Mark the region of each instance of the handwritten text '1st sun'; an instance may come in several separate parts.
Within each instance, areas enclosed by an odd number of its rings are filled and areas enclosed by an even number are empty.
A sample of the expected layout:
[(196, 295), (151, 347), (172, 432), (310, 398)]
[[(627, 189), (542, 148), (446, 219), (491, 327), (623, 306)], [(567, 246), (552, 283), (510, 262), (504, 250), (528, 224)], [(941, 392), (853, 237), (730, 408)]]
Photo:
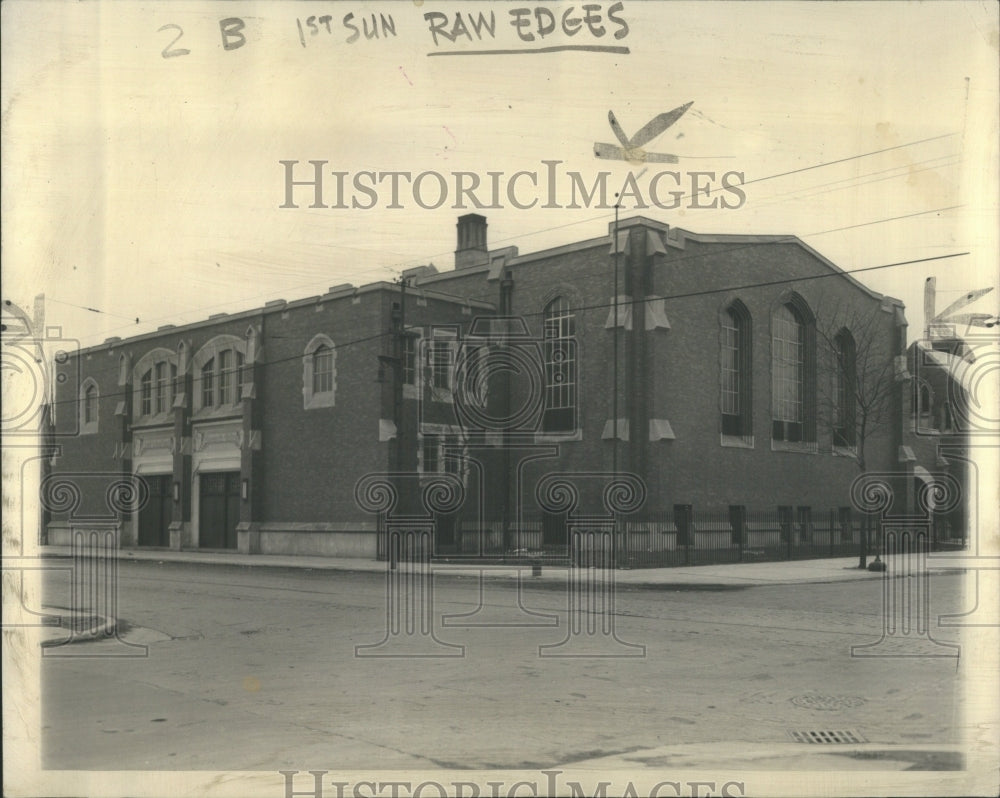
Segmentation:
[[(463, 51), (447, 49), (449, 44), (492, 42), (506, 39), (522, 48), (525, 44), (541, 42), (550, 46), (543, 50), (566, 49), (597, 50), (604, 49), (627, 52), (627, 48), (598, 47), (584, 42), (610, 38), (621, 40), (629, 35), (629, 25), (622, 15), (624, 4), (617, 1), (605, 10), (601, 4), (593, 3), (553, 10), (545, 6), (509, 8), (499, 19), (495, 11), (457, 11), (449, 13), (431, 10), (422, 13), (435, 48), (441, 48), (427, 55), (437, 55)], [(304, 48), (312, 38), (342, 37), (345, 43), (395, 38), (397, 34), (397, 21), (391, 13), (376, 13), (357, 16), (352, 12), (341, 17), (339, 26), (331, 14), (313, 15), (296, 20), (300, 42)]]

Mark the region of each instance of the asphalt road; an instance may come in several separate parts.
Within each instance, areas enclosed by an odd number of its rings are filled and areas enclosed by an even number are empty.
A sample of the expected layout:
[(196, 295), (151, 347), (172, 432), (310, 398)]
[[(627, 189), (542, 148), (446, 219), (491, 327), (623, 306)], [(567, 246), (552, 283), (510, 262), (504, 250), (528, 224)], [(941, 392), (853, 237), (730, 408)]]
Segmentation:
[[(727, 590), (618, 590), (614, 619), (619, 640), (645, 646), (644, 657), (539, 657), (539, 647), (561, 642), (568, 636), (566, 592), (527, 587), (520, 600), (535, 616), (516, 608), (517, 590), (510, 584), (488, 583), (486, 612), (494, 622), (559, 625), (470, 627), (441, 625), (441, 616), (474, 612), (480, 587), (473, 578), (439, 578), (434, 589), (434, 633), (442, 643), (465, 647), (457, 657), (356, 657), (355, 647), (384, 639), (387, 619), (385, 578), (380, 575), (121, 562), (119, 610), (127, 642), (146, 645), (146, 657), (116, 656), (136, 651), (113, 641), (64, 646), (69, 656), (45, 656), (42, 661), (43, 767), (50, 769), (228, 770), (543, 768), (623, 755), (643, 764), (643, 753), (678, 744), (717, 743), (737, 748), (788, 744), (791, 731), (853, 731), (866, 741), (896, 746), (955, 745), (961, 740), (961, 671), (955, 658), (851, 657), (851, 647), (879, 640), (883, 617), (879, 580)], [(930, 618), (965, 610), (959, 575), (931, 576)], [(53, 608), (70, 606), (68, 572), (46, 573), (45, 603)], [(597, 634), (599, 653), (636, 653)], [(418, 634), (406, 639), (437, 652), (457, 652)], [(958, 630), (932, 630), (937, 640), (958, 643)]]

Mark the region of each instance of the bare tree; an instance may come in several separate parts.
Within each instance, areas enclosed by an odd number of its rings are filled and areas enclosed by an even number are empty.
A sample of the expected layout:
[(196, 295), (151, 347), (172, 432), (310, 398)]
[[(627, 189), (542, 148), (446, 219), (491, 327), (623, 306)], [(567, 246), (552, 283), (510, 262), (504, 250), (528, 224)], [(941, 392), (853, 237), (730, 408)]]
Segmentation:
[[(862, 475), (868, 471), (868, 446), (872, 439), (888, 430), (893, 422), (893, 405), (897, 394), (891, 320), (880, 306), (845, 305), (835, 305), (817, 319), (818, 368), (817, 387), (821, 423), (829, 424), (835, 448), (844, 455), (853, 457)], [(867, 543), (867, 524), (862, 536), (859, 566), (866, 567)]]

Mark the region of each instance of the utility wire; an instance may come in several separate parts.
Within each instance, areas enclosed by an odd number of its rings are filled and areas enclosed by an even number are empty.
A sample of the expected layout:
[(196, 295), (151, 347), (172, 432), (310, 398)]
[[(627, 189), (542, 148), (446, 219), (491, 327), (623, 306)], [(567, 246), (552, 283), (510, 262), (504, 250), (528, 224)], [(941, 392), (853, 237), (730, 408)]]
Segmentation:
[[(869, 157), (891, 151), (916, 146), (930, 142), (955, 136), (955, 133), (948, 133), (856, 155), (838, 159), (746, 181), (740, 185), (749, 185), (838, 164)], [(536, 230), (531, 232), (505, 238), (493, 243), (501, 245), (542, 234), (607, 219), (613, 217), (613, 211), (601, 215)], [(287, 291), (296, 291), (324, 284), (319, 282), (311, 282), (280, 290)], [(233, 303), (226, 302), (203, 307), (190, 311), (193, 313), (228, 306)], [(355, 275), (395, 269), (391, 266), (383, 266), (356, 273)], [(429, 262), (435, 258), (442, 258), (448, 256), (451, 252), (442, 252), (426, 257), (424, 261)], [(175, 319), (176, 315), (153, 318), (147, 322), (151, 324), (168, 319)], [(415, 260), (397, 266), (401, 269), (420, 264)], [(98, 335), (106, 335), (127, 327), (110, 329)], [(722, 190), (722, 187), (703, 191), (706, 195)], [(240, 301), (246, 301), (250, 299), (258, 298), (265, 295), (257, 295)], [(690, 198), (691, 193), (687, 193), (678, 199)], [(95, 310), (87, 307), (76, 305), (86, 310)], [(821, 184), (814, 188), (831, 184)], [(857, 177), (844, 180), (857, 180)], [(93, 311), (105, 313), (104, 311)]]
[[(832, 271), (828, 273), (800, 277), (723, 286), (723, 287), (679, 293), (620, 303), (620, 307), (662, 299), (667, 300), (683, 299), (750, 289), (810, 281), (923, 263), (965, 256), (970, 252), (954, 253), (858, 268), (848, 271)], [(368, 336), (336, 344), (338, 350), (369, 342), (394, 335), (394, 331), (385, 331)], [(302, 354), (286, 357), (254, 364), (262, 368), (292, 361), (301, 362)], [(596, 310), (614, 307), (614, 303), (602, 303), (574, 308), (575, 311)], [(50, 402), (50, 406), (66, 404), (76, 404), (79, 400), (75, 398)], [(102, 394), (100, 398), (125, 397), (126, 392), (115, 392), (107, 394)], [(523, 319), (543, 315), (543, 312), (519, 314)]]
[[(84, 310), (92, 313), (117, 317), (118, 318), (129, 318), (123, 315), (113, 313), (89, 306), (85, 306), (74, 303), (68, 302), (50, 297), (46, 297), (46, 300), (52, 302), (59, 304)], [(140, 319), (136, 316), (135, 323), (139, 323)]]
[[(848, 229), (874, 225), (896, 220), (956, 209), (964, 206), (949, 206), (943, 208), (931, 209), (895, 217), (885, 218), (840, 228), (836, 228), (804, 234), (800, 237), (795, 235), (781, 236), (770, 242), (776, 244), (793, 243), (798, 240)], [(689, 255), (682, 255), (672, 258), (670, 262), (674, 264), (697, 260), (712, 256), (725, 255), (760, 246), (760, 242), (752, 242), (733, 246), (712, 252), (696, 253)], [(583, 277), (595, 277), (603, 274), (603, 270), (596, 270), (579, 275)], [(487, 294), (469, 298), (475, 301), (482, 301), (491, 302), (492, 300)], [(852, 270), (844, 270), (837, 273), (850, 274)]]

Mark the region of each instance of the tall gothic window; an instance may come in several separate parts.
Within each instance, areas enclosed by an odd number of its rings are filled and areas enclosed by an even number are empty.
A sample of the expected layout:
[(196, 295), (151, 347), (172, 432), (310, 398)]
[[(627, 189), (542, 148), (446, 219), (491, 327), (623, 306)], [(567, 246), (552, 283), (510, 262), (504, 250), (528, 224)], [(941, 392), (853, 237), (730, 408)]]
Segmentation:
[(324, 334), (317, 334), (308, 342), (303, 354), (303, 377), (302, 387), (304, 410), (335, 407), (336, 384), (336, 348), (334, 342)]
[(98, 432), (99, 410), (99, 391), (96, 381), (92, 378), (87, 378), (81, 386), (80, 397), (79, 417), (81, 434), (92, 434)]
[(577, 367), (575, 341), (575, 316), (566, 297), (556, 297), (545, 307), (544, 322), (545, 409), (543, 419), (543, 430), (547, 432), (572, 432), (577, 428)]
[(772, 351), (772, 402), (773, 436), (775, 440), (794, 441), (803, 441), (805, 389), (805, 329), (803, 321), (795, 308), (790, 303), (779, 307), (773, 316)]
[(751, 399), (752, 395), (751, 324), (749, 313), (741, 302), (735, 301), (723, 312), (722, 325), (721, 392), (722, 430), (724, 435), (748, 437), (751, 433)]
[(328, 392), (333, 390), (334, 356), (333, 350), (325, 345), (320, 345), (313, 353), (313, 389), (314, 393)]

